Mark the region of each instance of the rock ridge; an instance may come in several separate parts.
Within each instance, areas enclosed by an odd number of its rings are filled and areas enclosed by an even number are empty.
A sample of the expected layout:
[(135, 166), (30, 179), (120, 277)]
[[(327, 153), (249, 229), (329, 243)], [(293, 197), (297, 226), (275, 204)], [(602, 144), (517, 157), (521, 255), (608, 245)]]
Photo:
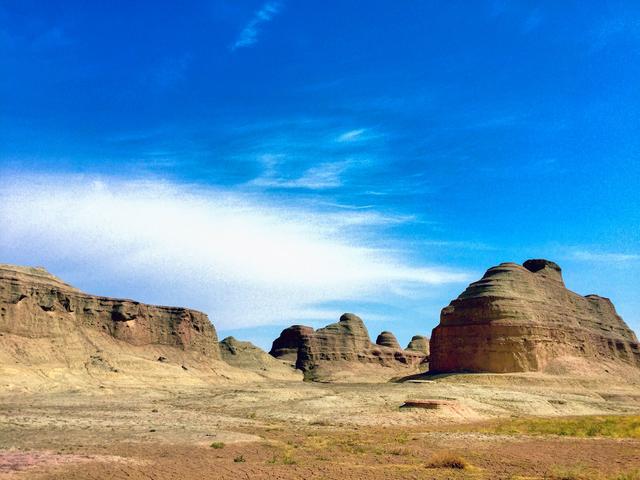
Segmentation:
[(303, 371), (308, 379), (317, 380), (336, 378), (334, 374), (346, 376), (350, 374), (358, 377), (359, 371), (364, 377), (365, 373), (360, 367), (380, 367), (386, 371), (370, 371), (365, 374), (369, 375), (389, 378), (397, 374), (414, 372), (424, 367), (426, 355), (421, 352), (401, 349), (394, 335), (389, 332), (382, 332), (378, 337), (376, 344), (372, 343), (365, 325), (361, 318), (354, 314), (346, 313), (340, 317), (339, 321), (316, 330), (308, 326), (294, 325), (283, 330), (279, 337), (274, 340), (270, 353), (274, 357), (291, 362), (297, 368)]
[(204, 313), (187, 308), (149, 305), (132, 300), (106, 297), (87, 294), (67, 284), (40, 268), (19, 267), (8, 265), (0, 265), (0, 331), (33, 338), (59, 334), (70, 323), (80, 327), (93, 329), (135, 346), (154, 345), (165, 345), (198, 352), (213, 359), (220, 358), (215, 328)]

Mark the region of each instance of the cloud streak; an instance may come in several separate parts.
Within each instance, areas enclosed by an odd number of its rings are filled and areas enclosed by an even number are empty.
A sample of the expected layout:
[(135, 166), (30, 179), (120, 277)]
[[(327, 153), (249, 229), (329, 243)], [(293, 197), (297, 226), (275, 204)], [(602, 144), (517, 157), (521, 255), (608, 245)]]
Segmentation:
[(240, 48), (252, 46), (257, 42), (260, 31), (262, 25), (272, 20), (281, 10), (282, 4), (277, 1), (267, 1), (260, 9), (256, 11), (251, 19), (242, 30), (234, 43), (231, 47), (231, 50), (234, 51)]
[(344, 133), (339, 136), (337, 140), (339, 142), (350, 142), (355, 141), (360, 139), (365, 131), (365, 129), (356, 129)]
[(0, 179), (0, 220), (3, 226), (0, 242), (1, 261), (42, 265), (80, 287), (101, 294), (132, 296), (147, 302), (188, 306), (208, 312), (218, 328), (233, 328), (303, 321), (323, 303), (337, 301), (393, 301), (394, 296), (410, 295), (444, 284), (469, 281), (469, 274), (447, 268), (413, 264), (398, 253), (374, 247), (382, 232), (386, 218), (372, 211), (358, 212), (323, 211), (304, 205), (279, 204), (269, 197), (158, 181), (126, 181), (110, 178), (104, 179), (65, 175), (53, 177), (17, 177)]
[(250, 181), (249, 185), (258, 187), (271, 188), (296, 189), (321, 190), (341, 187), (343, 184), (342, 176), (351, 165), (350, 161), (325, 162), (311, 167), (304, 171), (301, 176), (293, 178), (281, 176), (278, 167), (282, 160), (282, 156), (275, 155), (263, 155), (261, 159), (264, 165), (265, 169), (262, 175)]
[(619, 253), (603, 252), (594, 252), (586, 250), (580, 250), (572, 252), (572, 257), (577, 260), (589, 262), (603, 262), (617, 264), (622, 264), (632, 262), (640, 261), (640, 254)]

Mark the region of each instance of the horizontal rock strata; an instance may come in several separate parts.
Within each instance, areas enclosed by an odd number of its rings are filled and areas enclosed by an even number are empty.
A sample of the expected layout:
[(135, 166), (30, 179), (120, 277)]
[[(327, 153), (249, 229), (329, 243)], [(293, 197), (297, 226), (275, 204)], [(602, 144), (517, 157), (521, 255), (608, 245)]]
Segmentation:
[(376, 345), (382, 346), (390, 348), (397, 350), (401, 350), (399, 343), (393, 333), (386, 331), (382, 331), (378, 336), (376, 340)]
[(373, 344), (362, 320), (357, 315), (345, 313), (338, 322), (316, 330), (310, 327), (295, 325), (282, 331), (281, 335), (274, 341), (270, 354), (277, 358), (292, 362), (297, 368), (307, 373), (307, 378), (318, 379), (321, 371), (341, 370), (346, 371), (353, 367), (354, 372), (357, 376), (357, 367), (362, 365), (383, 367), (405, 373), (418, 370), (426, 358), (422, 352), (401, 350), (393, 334), (384, 331), (378, 338), (378, 342), (384, 344)]
[(530, 260), (521, 265), (507, 262), (489, 269), (480, 280), (471, 284), (461, 295), (442, 310), (440, 323), (433, 331), (430, 344), (430, 372), (514, 372), (543, 370), (556, 359), (567, 357), (577, 357), (591, 361), (612, 361), (640, 367), (640, 347), (635, 335), (616, 312), (611, 300), (595, 295), (580, 296), (565, 287), (559, 265), (546, 260)]
[(101, 332), (121, 341), (137, 346), (152, 345), (164, 345), (200, 353), (212, 359), (220, 359), (217, 337), (215, 329), (205, 314), (192, 309), (149, 305), (130, 300), (110, 298), (86, 294), (54, 277), (43, 269), (0, 265), (0, 331), (25, 337), (38, 338), (58, 335), (71, 326), (86, 328)]

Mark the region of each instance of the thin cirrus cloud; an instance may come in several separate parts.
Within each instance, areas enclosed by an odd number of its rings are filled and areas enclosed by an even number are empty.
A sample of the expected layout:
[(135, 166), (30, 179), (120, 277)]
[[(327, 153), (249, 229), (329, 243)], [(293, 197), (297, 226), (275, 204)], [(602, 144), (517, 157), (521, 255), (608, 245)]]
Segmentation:
[(250, 20), (241, 31), (238, 37), (231, 47), (232, 52), (240, 48), (252, 46), (258, 41), (258, 36), (262, 25), (270, 21), (281, 11), (282, 5), (280, 2), (274, 1), (265, 2), (260, 9), (256, 11)]
[(622, 264), (630, 262), (640, 261), (640, 254), (628, 253), (602, 252), (598, 252), (586, 250), (575, 250), (571, 255), (575, 260), (591, 262), (603, 262), (615, 264)]
[(348, 161), (326, 162), (310, 167), (297, 177), (283, 176), (278, 167), (285, 162), (281, 155), (263, 155), (261, 159), (264, 167), (263, 173), (249, 182), (249, 186), (271, 188), (321, 190), (335, 188), (339, 187), (343, 185), (343, 175), (350, 166), (352, 162)]
[(361, 139), (366, 130), (364, 129), (355, 129), (346, 132), (340, 135), (337, 140), (339, 142), (352, 142)]
[(393, 303), (394, 297), (430, 291), (437, 286), (470, 280), (468, 273), (439, 266), (418, 265), (398, 253), (373, 246), (390, 223), (411, 220), (400, 217), (389, 218), (371, 211), (343, 214), (339, 211), (323, 210), (307, 205), (285, 205), (261, 194), (191, 186), (161, 181), (126, 181), (118, 179), (61, 175), (49, 177), (13, 177), (0, 180), (0, 217), (3, 227), (0, 237), (0, 254), (3, 261), (42, 265), (79, 287), (100, 294), (132, 297), (145, 302), (188, 306), (206, 311), (219, 328), (235, 328), (303, 321), (328, 302), (357, 300)]

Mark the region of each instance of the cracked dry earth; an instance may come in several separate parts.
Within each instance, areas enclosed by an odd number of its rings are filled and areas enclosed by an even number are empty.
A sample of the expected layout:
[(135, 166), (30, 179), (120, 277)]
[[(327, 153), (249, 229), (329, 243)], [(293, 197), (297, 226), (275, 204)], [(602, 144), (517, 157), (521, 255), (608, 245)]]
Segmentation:
[[(424, 382), (397, 384), (321, 384), (290, 382), (216, 385), (206, 388), (152, 390), (145, 388), (0, 393), (0, 479), (186, 479), (333, 479), (558, 478), (555, 472), (578, 467), (593, 476), (584, 478), (608, 478), (640, 468), (640, 442), (637, 438), (581, 438), (491, 433), (487, 426), (502, 419), (535, 415), (550, 418), (580, 415), (638, 415), (640, 411), (640, 390), (637, 385), (615, 385), (575, 378), (549, 378), (526, 374), (518, 375), (455, 376)], [(432, 456), (445, 452), (464, 457), (470, 466), (466, 469), (426, 468)], [(438, 409), (404, 409), (399, 407), (408, 399), (446, 400)]]

